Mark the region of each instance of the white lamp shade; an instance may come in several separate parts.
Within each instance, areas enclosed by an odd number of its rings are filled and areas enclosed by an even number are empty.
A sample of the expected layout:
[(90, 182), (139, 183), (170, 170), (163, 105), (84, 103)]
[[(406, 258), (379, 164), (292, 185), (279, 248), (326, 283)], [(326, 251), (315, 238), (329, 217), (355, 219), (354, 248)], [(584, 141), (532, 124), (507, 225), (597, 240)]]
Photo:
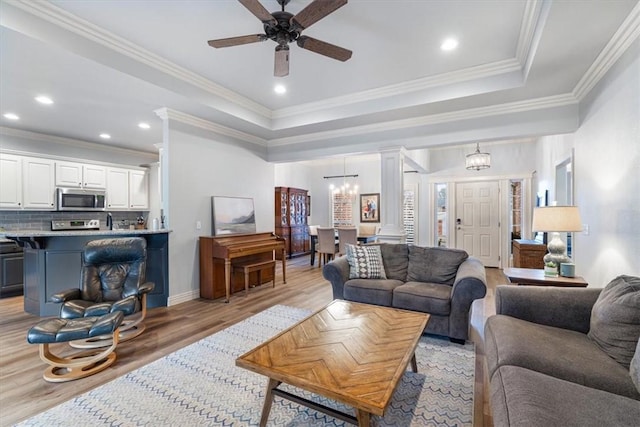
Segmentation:
[(532, 232), (576, 232), (582, 230), (582, 223), (577, 206), (550, 206), (548, 207), (538, 207), (534, 208), (532, 226)]

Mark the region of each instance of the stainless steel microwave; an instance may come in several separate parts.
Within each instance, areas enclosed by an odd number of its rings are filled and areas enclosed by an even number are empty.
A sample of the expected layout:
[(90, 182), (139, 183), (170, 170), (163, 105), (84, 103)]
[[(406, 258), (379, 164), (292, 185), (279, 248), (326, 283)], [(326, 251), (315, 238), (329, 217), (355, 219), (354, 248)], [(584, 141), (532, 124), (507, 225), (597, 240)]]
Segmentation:
[(106, 191), (102, 190), (85, 190), (77, 188), (57, 188), (57, 209), (60, 211), (104, 211), (106, 204)]

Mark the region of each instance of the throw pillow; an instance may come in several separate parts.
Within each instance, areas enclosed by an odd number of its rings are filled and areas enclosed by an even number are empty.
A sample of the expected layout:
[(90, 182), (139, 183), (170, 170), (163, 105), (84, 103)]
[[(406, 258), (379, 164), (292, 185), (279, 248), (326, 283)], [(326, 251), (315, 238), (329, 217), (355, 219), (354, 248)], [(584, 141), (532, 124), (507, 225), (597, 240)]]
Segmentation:
[(592, 309), (588, 337), (609, 356), (628, 369), (635, 352), (640, 333), (640, 277), (636, 277), (621, 275), (612, 280), (602, 291)]
[(633, 359), (632, 359), (630, 367), (630, 374), (635, 385), (639, 393), (640, 391), (640, 341), (638, 341)]
[(431, 283), (448, 284), (453, 285), (460, 264), (468, 258), (468, 252), (456, 249), (433, 247), (424, 247), (409, 245), (409, 259), (407, 275), (407, 281), (413, 281)]
[(346, 246), (346, 254), (350, 269), (350, 279), (354, 279), (358, 278), (365, 279), (386, 279), (386, 274), (383, 266), (383, 262), (379, 246), (359, 246), (348, 244)]
[(408, 259), (409, 250), (407, 244), (380, 243), (379, 245), (382, 256), (385, 273), (388, 279), (400, 280), (400, 281), (405, 282), (407, 277)]

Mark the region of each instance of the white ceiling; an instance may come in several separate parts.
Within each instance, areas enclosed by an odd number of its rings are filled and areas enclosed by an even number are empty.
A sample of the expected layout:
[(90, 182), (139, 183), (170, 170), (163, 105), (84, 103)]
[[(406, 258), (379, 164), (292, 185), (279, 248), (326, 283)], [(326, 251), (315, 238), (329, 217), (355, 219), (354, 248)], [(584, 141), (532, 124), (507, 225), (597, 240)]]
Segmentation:
[[(353, 57), (345, 64), (291, 45), (291, 74), (284, 78), (273, 78), (273, 41), (220, 49), (208, 47), (207, 40), (262, 32), (262, 23), (236, 0), (147, 0), (55, 1), (0, 0), (0, 113), (14, 112), (22, 118), (16, 122), (0, 117), (1, 126), (99, 143), (102, 131), (113, 135), (108, 144), (152, 152), (162, 139), (160, 118), (153, 112), (164, 107), (170, 119), (218, 134), (224, 140), (263, 147), (269, 160), (302, 159), (326, 155), (326, 151), (367, 152), (390, 144), (418, 148), (478, 139), (530, 136), (535, 132), (569, 131), (577, 125), (576, 104), (640, 31), (640, 8), (638, 0), (441, 0), (353, 0), (302, 33), (353, 50)], [(459, 39), (459, 49), (446, 53), (439, 50), (442, 40), (451, 35)], [(55, 105), (43, 107), (32, 100), (41, 93), (54, 97)], [(295, 14), (311, 0), (292, 0), (285, 10)], [(273, 92), (274, 83), (284, 83), (289, 91), (281, 97)], [(279, 10), (276, 0), (261, 0), (269, 11)], [(152, 129), (144, 131), (137, 128), (138, 121), (150, 122)], [(523, 126), (506, 126), (511, 121)]]

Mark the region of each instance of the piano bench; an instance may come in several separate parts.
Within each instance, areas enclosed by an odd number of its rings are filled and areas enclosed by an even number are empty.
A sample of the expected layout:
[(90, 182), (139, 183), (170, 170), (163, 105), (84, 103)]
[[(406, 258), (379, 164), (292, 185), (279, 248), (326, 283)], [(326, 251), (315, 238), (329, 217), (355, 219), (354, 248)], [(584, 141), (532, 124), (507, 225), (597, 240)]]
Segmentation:
[(249, 277), (250, 273), (258, 271), (258, 284), (261, 285), (262, 283), (262, 271), (267, 269), (271, 269), (273, 277), (273, 287), (275, 287), (275, 274), (276, 260), (268, 260), (266, 261), (262, 261), (249, 263), (239, 264), (233, 264), (233, 268), (234, 272), (238, 270), (242, 270), (244, 277), (245, 295), (248, 295), (249, 287)]

